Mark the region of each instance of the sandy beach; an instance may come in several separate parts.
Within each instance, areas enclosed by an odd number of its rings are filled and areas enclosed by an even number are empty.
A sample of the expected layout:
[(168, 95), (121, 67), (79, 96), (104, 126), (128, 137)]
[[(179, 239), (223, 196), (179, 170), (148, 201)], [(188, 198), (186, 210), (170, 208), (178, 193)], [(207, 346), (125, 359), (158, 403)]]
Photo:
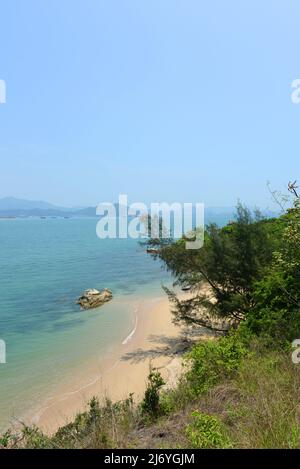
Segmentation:
[(135, 314), (135, 321), (133, 330), (123, 343), (116, 347), (109, 359), (101, 360), (92, 360), (88, 363), (80, 376), (74, 378), (71, 385), (63, 384), (54, 396), (30, 419), (45, 432), (51, 434), (61, 426), (73, 420), (77, 412), (84, 410), (89, 399), (93, 396), (97, 396), (100, 401), (108, 397), (114, 401), (128, 397), (129, 393), (134, 393), (134, 400), (139, 402), (145, 390), (150, 365), (159, 369), (168, 386), (174, 384), (181, 372), (181, 364), (180, 351), (184, 345), (182, 339), (183, 329), (172, 323), (172, 316), (168, 299), (165, 296), (142, 302)]

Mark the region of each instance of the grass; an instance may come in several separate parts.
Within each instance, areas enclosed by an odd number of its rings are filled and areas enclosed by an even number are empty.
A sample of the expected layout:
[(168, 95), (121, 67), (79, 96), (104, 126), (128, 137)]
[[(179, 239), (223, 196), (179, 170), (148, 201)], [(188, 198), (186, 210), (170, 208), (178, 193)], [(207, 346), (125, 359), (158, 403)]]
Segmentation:
[(300, 370), (292, 362), (289, 354), (270, 353), (265, 356), (252, 358), (244, 363), (234, 383), (239, 395), (239, 401), (237, 405), (228, 409), (227, 426), (236, 447), (245, 448), (300, 448)]

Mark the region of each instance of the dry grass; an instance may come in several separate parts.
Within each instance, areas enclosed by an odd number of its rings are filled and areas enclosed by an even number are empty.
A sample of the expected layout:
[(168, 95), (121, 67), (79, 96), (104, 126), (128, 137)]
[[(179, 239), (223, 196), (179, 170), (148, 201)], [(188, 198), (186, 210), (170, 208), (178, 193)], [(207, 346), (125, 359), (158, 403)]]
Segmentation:
[(215, 416), (222, 422), (233, 448), (300, 448), (300, 368), (293, 364), (289, 354), (281, 353), (269, 353), (265, 355), (247, 358), (234, 379), (225, 381), (220, 385), (214, 387), (205, 395), (189, 401), (179, 411), (172, 413), (171, 417), (162, 419), (154, 425), (140, 430), (137, 434), (136, 447), (160, 448), (165, 447), (187, 447), (188, 445), (184, 430), (190, 421), (192, 411), (198, 409), (203, 413)]
[(300, 448), (300, 370), (293, 364), (289, 355), (273, 353), (258, 359), (253, 358), (245, 363), (240, 371), (235, 384), (240, 394), (238, 405), (228, 406), (227, 424), (236, 446), (242, 448)]
[(244, 359), (237, 373), (232, 377), (209, 389), (207, 393), (196, 397), (190, 392), (189, 383), (183, 378), (176, 389), (163, 392), (161, 396), (161, 415), (154, 419), (146, 419), (139, 406), (134, 405), (131, 399), (115, 404), (108, 401), (102, 407), (95, 400), (86, 413), (78, 415), (73, 423), (60, 429), (54, 437), (48, 438), (35, 429), (26, 429), (21, 439), (7, 438), (8, 446), (39, 448), (186, 448), (191, 446), (186, 434), (186, 428), (191, 422), (191, 413), (196, 410), (204, 414), (214, 416), (220, 421), (232, 448), (300, 448), (300, 367), (292, 363), (290, 355), (283, 352), (260, 352)]

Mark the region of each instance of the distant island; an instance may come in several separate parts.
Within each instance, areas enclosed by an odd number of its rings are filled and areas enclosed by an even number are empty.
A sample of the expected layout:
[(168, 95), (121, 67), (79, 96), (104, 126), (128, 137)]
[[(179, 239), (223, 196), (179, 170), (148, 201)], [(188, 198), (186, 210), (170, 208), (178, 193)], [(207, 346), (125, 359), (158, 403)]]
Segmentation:
[(56, 206), (50, 203), (42, 201), (34, 201), (12, 197), (8, 197), (0, 199), (0, 218), (16, 218), (39, 217), (96, 217), (96, 207), (75, 208), (71, 207), (64, 207)]

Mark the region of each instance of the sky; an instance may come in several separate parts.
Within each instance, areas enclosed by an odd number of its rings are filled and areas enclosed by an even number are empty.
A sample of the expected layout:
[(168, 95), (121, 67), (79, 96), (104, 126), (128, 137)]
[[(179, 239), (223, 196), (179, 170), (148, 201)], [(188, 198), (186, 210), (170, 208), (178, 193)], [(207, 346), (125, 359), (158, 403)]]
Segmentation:
[(241, 200), (250, 206), (271, 207), (272, 201), (267, 188), (268, 180), (274, 189), (284, 190), (289, 180), (300, 179), (299, 149), (300, 105), (293, 104), (291, 98), (293, 80), (300, 78), (300, 1), (294, 0), (112, 0), (0, 0), (0, 78), (6, 82), (6, 103), (0, 105), (0, 198), (8, 196), (41, 200), (64, 206), (81, 206), (94, 205), (102, 201), (116, 201), (120, 193), (128, 195), (129, 202), (203, 202), (209, 206), (230, 206)]

